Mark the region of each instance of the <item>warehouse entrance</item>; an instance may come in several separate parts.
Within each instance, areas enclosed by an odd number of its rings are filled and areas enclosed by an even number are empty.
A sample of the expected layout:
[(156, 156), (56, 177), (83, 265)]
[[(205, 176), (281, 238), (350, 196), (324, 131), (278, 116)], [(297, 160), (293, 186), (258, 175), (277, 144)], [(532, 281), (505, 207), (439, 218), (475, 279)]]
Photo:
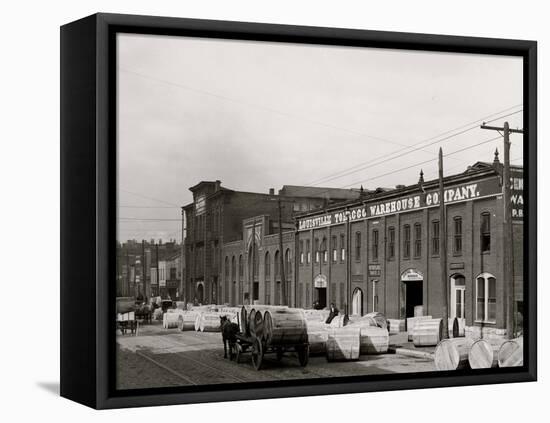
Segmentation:
[(316, 299), (319, 303), (319, 307), (321, 308), (325, 308), (327, 305), (327, 299), (326, 288), (316, 288)]
[(415, 269), (409, 269), (402, 273), (401, 278), (400, 303), (400, 318), (414, 317), (414, 310), (416, 306), (423, 306), (423, 274)]
[(325, 308), (327, 304), (327, 277), (323, 274), (317, 274), (314, 279), (315, 297), (314, 301), (318, 302), (320, 308)]

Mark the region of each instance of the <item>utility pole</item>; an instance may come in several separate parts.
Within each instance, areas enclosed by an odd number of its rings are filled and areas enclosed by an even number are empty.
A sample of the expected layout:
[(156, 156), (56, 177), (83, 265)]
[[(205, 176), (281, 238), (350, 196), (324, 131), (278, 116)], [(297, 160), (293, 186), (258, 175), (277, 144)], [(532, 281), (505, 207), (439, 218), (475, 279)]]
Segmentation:
[(284, 263), (283, 239), (282, 218), (282, 209), (281, 200), (282, 199), (278, 198), (278, 214), (279, 236), (280, 262), (281, 274), (281, 287), (282, 305), (287, 305), (286, 282), (286, 277)]
[[(180, 265), (181, 269), (180, 288), (180, 297), (183, 298), (183, 301), (187, 301), (185, 285), (184, 286), (183, 269), (184, 271), (183, 265), (185, 258), (185, 252), (183, 246), (183, 240), (185, 236), (185, 211), (182, 206), (181, 211), (181, 252)], [(158, 267), (158, 249), (157, 251), (157, 269)]]
[(158, 288), (157, 296), (160, 296), (159, 276), (159, 246), (158, 241), (155, 245), (156, 249), (156, 270), (157, 268), (156, 275), (156, 280), (157, 290)]
[(128, 244), (126, 247), (126, 261), (127, 285), (127, 289), (126, 296), (131, 296), (130, 293), (130, 272), (129, 257)]
[(249, 298), (251, 298), (251, 304), (253, 304), (255, 299), (254, 291), (255, 277), (255, 258), (256, 260), (255, 253), (255, 235), (256, 221), (254, 217), (252, 229), (251, 250), (252, 263), (251, 268), (251, 278), (249, 278)]
[(447, 237), (446, 224), (447, 226), (444, 194), (443, 171), (443, 154), (441, 146), (439, 152), (439, 191), (440, 229), (440, 259), (442, 288), (443, 310), (443, 339), (448, 338), (448, 319), (449, 315), (448, 310), (448, 301), (449, 303), (448, 294), (447, 267)]
[(509, 122), (504, 122), (503, 127), (488, 126), (484, 124), (480, 126), (481, 129), (494, 130), (502, 134), (504, 141), (504, 162), (502, 174), (503, 184), (503, 201), (504, 203), (503, 230), (504, 289), (505, 301), (506, 337), (511, 340), (515, 335), (515, 293), (513, 269), (513, 262), (514, 258), (512, 248), (512, 226), (510, 174), (510, 133), (518, 133), (523, 134), (524, 131), (519, 129), (509, 129)]
[(145, 299), (147, 301), (148, 294), (147, 283), (146, 263), (145, 248), (145, 242), (142, 238), (142, 267), (143, 287)]

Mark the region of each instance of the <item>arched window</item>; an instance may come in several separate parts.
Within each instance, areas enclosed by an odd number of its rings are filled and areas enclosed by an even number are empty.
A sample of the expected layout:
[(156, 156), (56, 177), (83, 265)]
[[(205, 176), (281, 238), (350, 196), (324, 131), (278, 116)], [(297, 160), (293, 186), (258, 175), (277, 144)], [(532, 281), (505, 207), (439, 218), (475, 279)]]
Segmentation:
[(292, 273), (292, 265), (290, 249), (287, 249), (285, 253), (285, 269), (287, 280), (291, 277)]
[(280, 279), (280, 274), (281, 276), (280, 269), (280, 257), (278, 249), (275, 253), (274, 258), (275, 277), (275, 279)]
[(496, 279), (493, 274), (483, 273), (476, 278), (476, 321), (491, 323), (496, 323)]
[(234, 283), (236, 280), (236, 259), (234, 255), (232, 258), (231, 272), (232, 278), (231, 278)]
[(239, 257), (239, 267), (238, 271), (239, 273), (238, 278), (241, 283), (243, 279), (243, 257), (241, 254)]
[(264, 272), (265, 280), (267, 281), (271, 279), (271, 260), (269, 252), (266, 252), (265, 256), (264, 267)]
[(491, 231), (490, 212), (485, 212), (481, 214), (480, 236), (481, 238), (481, 252), (486, 253), (490, 252), (491, 246)]
[(224, 283), (223, 287), (224, 287), (223, 291), (224, 299), (227, 302), (231, 301), (230, 300), (229, 295), (230, 273), (229, 262), (229, 258), (230, 257), (226, 256), (224, 262)]
[(361, 316), (363, 311), (363, 293), (361, 289), (360, 288), (356, 288), (353, 293), (352, 300), (352, 309), (351, 314), (353, 315), (357, 315)]
[(229, 269), (229, 259), (226, 255), (224, 264), (225, 274), (225, 281), (229, 280), (229, 274), (230, 276)]
[(248, 261), (249, 259), (249, 271), (250, 271), (249, 275), (251, 275), (253, 280), (256, 281), (258, 280), (259, 272), (259, 266), (258, 247), (255, 245), (253, 250), (252, 246), (250, 247), (249, 252)]

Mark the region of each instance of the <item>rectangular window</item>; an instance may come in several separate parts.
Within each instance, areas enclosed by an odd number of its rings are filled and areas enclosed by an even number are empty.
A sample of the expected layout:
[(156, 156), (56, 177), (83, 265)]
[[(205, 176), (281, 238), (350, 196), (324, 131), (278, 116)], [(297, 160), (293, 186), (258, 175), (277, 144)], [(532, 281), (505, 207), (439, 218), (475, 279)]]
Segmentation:
[(377, 261), (378, 260), (379, 242), (379, 234), (378, 230), (373, 230), (372, 235), (373, 240), (372, 245), (372, 256), (373, 260)]
[(462, 253), (462, 218), (460, 217), (455, 217), (454, 220), (454, 233), (453, 252), (458, 255)]
[(490, 213), (483, 213), (481, 216), (481, 252), (490, 252), (491, 244), (490, 216)]
[(337, 238), (336, 236), (332, 236), (332, 258), (333, 262), (337, 262), (338, 257), (337, 244)]
[(328, 252), (327, 243), (327, 239), (324, 237), (321, 244), (322, 258), (323, 263), (327, 263), (328, 261)]
[(410, 257), (410, 250), (411, 234), (411, 230), (410, 225), (406, 224), (408, 225), (404, 225), (403, 230), (403, 237), (404, 241), (403, 246), (403, 255), (404, 259), (409, 259)]
[(491, 276), (483, 276), (478, 277), (476, 281), (476, 320), (483, 322), (496, 323), (496, 279)]
[(300, 264), (304, 264), (304, 242), (302, 239), (300, 242)]
[(311, 261), (311, 254), (310, 247), (311, 249), (310, 243), (310, 239), (306, 240), (306, 262), (308, 265)]
[(440, 245), (440, 228), (439, 221), (432, 221), (432, 255), (439, 255)]
[(320, 258), (320, 253), (319, 248), (320, 250), (319, 239), (317, 238), (315, 238), (314, 244), (315, 262), (315, 263), (319, 263)]
[(355, 239), (356, 243), (355, 244), (355, 259), (356, 261), (360, 261), (361, 259), (361, 232), (356, 232)]
[(341, 235), (340, 238), (340, 245), (341, 253), (340, 260), (343, 261), (345, 260), (345, 239), (344, 235)]
[(415, 237), (414, 242), (414, 257), (418, 259), (421, 255), (422, 244), (420, 243), (422, 242), (421, 237), (422, 237), (421, 224), (417, 223), (414, 226)]
[(395, 258), (395, 228), (393, 227), (389, 227), (388, 230), (388, 260), (391, 260)]

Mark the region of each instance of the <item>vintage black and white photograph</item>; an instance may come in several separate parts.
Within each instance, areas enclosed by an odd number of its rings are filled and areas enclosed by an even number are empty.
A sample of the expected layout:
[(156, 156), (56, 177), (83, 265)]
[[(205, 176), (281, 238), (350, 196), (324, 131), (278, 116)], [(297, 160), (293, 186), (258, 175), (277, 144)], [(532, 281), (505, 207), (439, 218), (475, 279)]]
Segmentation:
[(116, 390), (348, 377), (501, 368), (523, 366), (524, 304), (524, 138), (524, 65), (522, 57), (513, 56), (143, 34), (119, 33), (116, 37), (116, 150), (117, 154), (116, 213)]

